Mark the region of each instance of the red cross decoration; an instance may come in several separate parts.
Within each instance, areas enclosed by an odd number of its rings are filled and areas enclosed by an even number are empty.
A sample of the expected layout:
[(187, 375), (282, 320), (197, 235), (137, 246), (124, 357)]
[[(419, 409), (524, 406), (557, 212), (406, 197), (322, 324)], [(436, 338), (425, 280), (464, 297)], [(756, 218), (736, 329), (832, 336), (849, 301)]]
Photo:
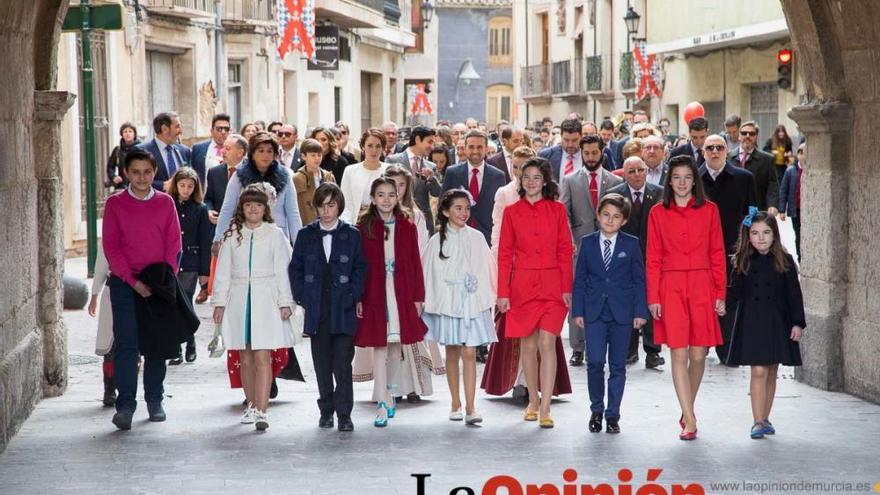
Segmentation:
[(633, 51), (633, 59), (635, 67), (635, 73), (638, 84), (636, 92), (636, 100), (641, 100), (650, 95), (658, 97), (662, 94), (658, 84), (659, 76), (659, 63), (655, 54), (651, 54), (645, 57), (645, 42), (638, 42)]
[(423, 114), (432, 114), (432, 108), (427, 94), (425, 91), (425, 83), (419, 83), (414, 85), (415, 89), (413, 93), (413, 102), (410, 109), (410, 114), (415, 115), (422, 113)]
[(281, 60), (288, 52), (299, 51), (310, 59), (314, 56), (314, 17), (313, 0), (278, 0), (278, 32), (283, 33), (277, 51)]

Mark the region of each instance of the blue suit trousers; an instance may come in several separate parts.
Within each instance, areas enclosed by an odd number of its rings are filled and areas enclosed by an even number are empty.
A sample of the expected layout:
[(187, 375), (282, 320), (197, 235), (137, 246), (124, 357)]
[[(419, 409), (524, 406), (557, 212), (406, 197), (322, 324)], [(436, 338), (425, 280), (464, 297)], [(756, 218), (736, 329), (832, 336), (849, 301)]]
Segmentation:
[[(604, 413), (606, 420), (617, 420), (620, 416), (620, 409), (626, 378), (626, 360), (632, 327), (632, 322), (621, 324), (615, 321), (606, 302), (600, 317), (595, 321), (585, 323), (588, 388), (592, 413)], [(605, 397), (605, 373), (606, 355), (609, 368), (609, 376), (607, 385), (608, 393), (607, 408), (604, 401)]]

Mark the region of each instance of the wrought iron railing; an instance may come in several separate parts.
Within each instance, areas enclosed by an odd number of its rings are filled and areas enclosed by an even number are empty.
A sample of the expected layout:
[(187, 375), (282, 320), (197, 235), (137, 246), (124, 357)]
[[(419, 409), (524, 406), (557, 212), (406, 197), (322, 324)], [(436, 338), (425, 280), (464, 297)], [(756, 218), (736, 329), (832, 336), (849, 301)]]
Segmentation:
[(540, 65), (527, 66), (521, 68), (521, 90), (523, 98), (534, 97), (549, 96), (550, 92), (550, 64), (538, 64)]
[(633, 57), (631, 52), (621, 52), (620, 57), (619, 77), (621, 90), (629, 90), (635, 88), (635, 75), (633, 67)]

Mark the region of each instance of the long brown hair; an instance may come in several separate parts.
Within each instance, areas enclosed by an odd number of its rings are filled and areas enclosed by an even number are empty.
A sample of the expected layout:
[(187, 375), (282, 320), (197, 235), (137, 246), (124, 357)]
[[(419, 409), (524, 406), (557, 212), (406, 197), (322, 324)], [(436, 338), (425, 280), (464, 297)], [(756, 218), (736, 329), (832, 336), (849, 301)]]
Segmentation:
[(404, 210), (408, 210), (411, 216), (415, 217), (415, 210), (420, 210), (414, 200), (413, 193), (414, 182), (412, 173), (407, 168), (397, 165), (389, 165), (385, 170), (383, 175), (390, 178), (401, 177), (406, 178), (407, 184), (406, 191), (403, 196), (398, 198), (400, 204)]
[(197, 204), (203, 204), (203, 194), (198, 174), (190, 167), (182, 167), (177, 170), (165, 187), (165, 192), (171, 196), (178, 202), (180, 198), (178, 187), (178, 183), (183, 180), (192, 180), (194, 184), (194, 189), (189, 199)]
[(662, 201), (663, 207), (668, 209), (674, 202), (674, 192), (672, 188), (672, 177), (674, 168), (688, 168), (693, 175), (694, 184), (692, 188), (692, 193), (695, 200), (693, 207), (696, 208), (701, 207), (706, 201), (703, 183), (694, 159), (688, 155), (679, 155), (670, 160), (665, 180)]
[(317, 139), (317, 135), (321, 133), (325, 135), (328, 141), (328, 152), (325, 156), (329, 155), (334, 161), (338, 159), (340, 155), (335, 134), (325, 127), (318, 126), (312, 130), (309, 136), (312, 139)]
[[(368, 207), (361, 212), (357, 222), (359, 226), (364, 226), (367, 238), (371, 239), (375, 239), (373, 228), (376, 221), (382, 222), (385, 233), (385, 239), (388, 239), (389, 230), (382, 219), (375, 203), (371, 202)], [(384, 185), (388, 185), (392, 187), (396, 195), (396, 183), (393, 178), (386, 176), (381, 176), (372, 182), (370, 190), (370, 197), (374, 199), (378, 187)], [(398, 201), (395, 205), (392, 213), (394, 217), (402, 217), (407, 219), (411, 218), (410, 214), (402, 208), (398, 197)]]
[(271, 213), (268, 194), (264, 191), (264, 187), (262, 183), (248, 185), (239, 197), (237, 205), (235, 209), (234, 214), (229, 226), (225, 232), (221, 241), (222, 242), (229, 238), (235, 233), (236, 239), (240, 244), (243, 238), (241, 231), (245, 223), (244, 204), (250, 202), (262, 203), (264, 207), (263, 221), (269, 223), (274, 223)]
[(780, 234), (777, 222), (774, 216), (770, 215), (765, 211), (760, 211), (751, 216), (751, 222), (749, 226), (742, 224), (740, 226), (740, 232), (735, 253), (731, 256), (734, 267), (737, 272), (744, 275), (749, 272), (751, 258), (757, 251), (750, 242), (749, 233), (752, 226), (757, 223), (763, 223), (770, 227), (773, 233), (774, 238), (769, 251), (773, 258), (774, 270), (780, 273), (787, 271), (789, 268), (788, 254), (781, 242)]

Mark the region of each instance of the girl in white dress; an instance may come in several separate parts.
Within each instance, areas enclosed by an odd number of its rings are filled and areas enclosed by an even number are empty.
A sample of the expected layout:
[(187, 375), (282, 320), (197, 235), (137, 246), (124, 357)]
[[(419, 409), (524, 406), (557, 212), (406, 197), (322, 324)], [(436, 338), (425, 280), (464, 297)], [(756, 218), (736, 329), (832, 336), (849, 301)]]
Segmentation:
[(388, 165), (380, 160), (385, 146), (385, 137), (381, 129), (373, 128), (365, 130), (360, 140), (360, 145), (363, 150), (364, 161), (345, 167), (340, 186), (345, 202), (345, 208), (339, 218), (352, 225), (356, 225), (362, 208), (371, 204), (370, 191), (371, 185), (374, 180), (382, 176)]
[(241, 378), (248, 405), (241, 422), (245, 424), (255, 423), (256, 429), (262, 431), (268, 428), (267, 408), (272, 377), (271, 350), (292, 347), (299, 339), (293, 329), (290, 319), (294, 305), (287, 273), (290, 256), (290, 244), (280, 229), (274, 225), (269, 207), (269, 196), (263, 188), (272, 187), (264, 183), (249, 185), (239, 197), (232, 221), (223, 236), (217, 265), (213, 295), (214, 321), (220, 327), (227, 349), (239, 350), (241, 357)]
[[(467, 424), (481, 423), (482, 417), (475, 409), (476, 369), (476, 347), (496, 341), (493, 313), (496, 302), (496, 286), (497, 272), (496, 263), (482, 234), (467, 225), (473, 200), (468, 192), (462, 189), (452, 189), (443, 194), (439, 202), (438, 231), (430, 240), (422, 259), (426, 288), (425, 307), (422, 317), (428, 327), (426, 338), (446, 346), (447, 379), (452, 397), (450, 420), (457, 421), (464, 419)], [(462, 416), (459, 390), (459, 358), (463, 365), (466, 410)]]

